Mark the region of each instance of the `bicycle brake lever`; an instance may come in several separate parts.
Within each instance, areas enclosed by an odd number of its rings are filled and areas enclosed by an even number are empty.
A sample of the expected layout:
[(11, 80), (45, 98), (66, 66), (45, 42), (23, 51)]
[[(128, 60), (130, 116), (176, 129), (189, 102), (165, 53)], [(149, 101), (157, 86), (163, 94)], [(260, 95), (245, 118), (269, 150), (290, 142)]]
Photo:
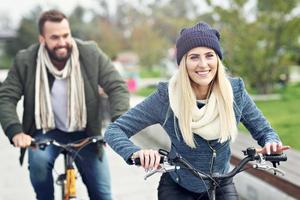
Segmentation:
[(274, 172), (274, 175), (277, 175), (278, 172), (281, 176), (285, 176), (285, 172), (283, 170), (276, 168), (272, 167)]
[(144, 176), (144, 180), (145, 180), (156, 173), (162, 173), (174, 171), (180, 169), (180, 166), (174, 166), (167, 163), (165, 163), (161, 165), (162, 167), (158, 169), (153, 170), (148, 173)]
[(160, 172), (160, 169), (156, 169), (154, 170), (153, 170), (148, 173), (144, 176), (144, 180), (148, 180), (146, 179), (148, 178), (156, 173)]
[(273, 174), (276, 175), (278, 173), (283, 176), (285, 175), (285, 172), (277, 168), (272, 167), (268, 165), (262, 164), (254, 164), (253, 167), (257, 169), (268, 171), (273, 171)]

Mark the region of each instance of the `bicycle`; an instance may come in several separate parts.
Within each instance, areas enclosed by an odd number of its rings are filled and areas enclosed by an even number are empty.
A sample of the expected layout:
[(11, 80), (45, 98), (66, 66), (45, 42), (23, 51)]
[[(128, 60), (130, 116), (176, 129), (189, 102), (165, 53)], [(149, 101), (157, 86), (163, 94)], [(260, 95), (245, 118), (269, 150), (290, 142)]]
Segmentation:
[[(191, 164), (178, 154), (173, 158), (168, 157), (168, 151), (159, 148), (159, 153), (161, 154), (160, 167), (157, 169), (153, 170), (146, 174), (144, 178), (145, 180), (156, 173), (164, 173), (179, 170), (184, 168), (190, 170), (194, 175), (202, 180), (209, 180), (212, 186), (212, 188), (206, 192), (208, 192), (209, 199), (214, 200), (216, 199), (216, 191), (217, 187), (222, 180), (232, 178), (239, 173), (250, 168), (243, 168), (247, 163), (251, 161), (255, 161), (256, 163), (252, 165), (253, 168), (261, 170), (269, 171), (273, 171), (274, 176), (275, 175), (279, 174), (283, 176), (285, 175), (285, 172), (276, 167), (283, 161), (287, 161), (287, 156), (284, 154), (276, 154), (266, 155), (258, 154), (255, 149), (250, 147), (243, 151), (245, 157), (235, 166), (232, 170), (225, 174), (217, 174), (219, 173), (208, 174), (195, 169)], [(141, 165), (139, 157), (132, 160), (133, 164), (137, 165)], [(267, 165), (267, 161), (271, 162), (273, 166)]]
[(89, 144), (94, 143), (100, 142), (101, 144), (105, 144), (103, 137), (99, 136), (92, 136), (94, 137), (89, 137), (76, 141), (72, 143), (64, 144), (51, 139), (38, 141), (33, 140), (30, 147), (34, 147), (43, 150), (48, 146), (50, 145), (54, 145), (63, 149), (62, 153), (64, 157), (64, 171), (61, 175), (60, 173), (55, 181), (57, 185), (61, 186), (61, 190), (62, 198), (64, 200), (76, 200), (77, 193), (76, 188), (76, 176), (77, 172), (76, 172), (74, 163), (79, 151)]

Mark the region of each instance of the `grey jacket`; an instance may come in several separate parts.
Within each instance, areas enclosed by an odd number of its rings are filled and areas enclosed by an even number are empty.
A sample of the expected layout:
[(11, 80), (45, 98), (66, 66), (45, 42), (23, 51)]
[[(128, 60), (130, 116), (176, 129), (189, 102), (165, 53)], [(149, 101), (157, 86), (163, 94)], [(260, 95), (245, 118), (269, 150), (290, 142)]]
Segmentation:
[[(101, 134), (101, 116), (99, 111), (100, 107), (100, 99), (98, 91), (98, 85), (102, 86), (108, 95), (111, 108), (111, 115), (113, 119), (126, 112), (129, 107), (129, 96), (126, 85), (121, 77), (112, 64), (110, 60), (97, 46), (95, 42), (85, 42), (80, 40), (76, 40), (79, 52), (79, 58), (81, 66), (81, 72), (83, 77), (85, 90), (85, 96), (87, 111), (87, 125), (86, 130), (87, 134), (91, 136)], [(34, 105), (36, 63), (36, 59), (39, 45), (35, 44), (24, 50), (21, 50), (17, 55), (6, 79), (0, 88), (0, 122), (5, 133), (10, 140), (18, 133), (21, 132), (31, 135), (35, 132)], [(20, 121), (16, 112), (16, 105), (23, 95), (24, 101), (23, 105), (24, 109), (22, 124)], [(48, 73), (50, 89), (51, 88), (55, 77)]]
[[(135, 107), (131, 109), (108, 127), (105, 133), (105, 140), (115, 151), (123, 157), (126, 162), (130, 163), (130, 156), (141, 148), (132, 143), (129, 138), (144, 128), (153, 124), (160, 124), (166, 131), (171, 141), (171, 146), (170, 155), (173, 156), (177, 153), (191, 163), (193, 167), (206, 173), (210, 173), (210, 165), (212, 157), (212, 149), (216, 150), (216, 156), (213, 168), (213, 173), (225, 173), (228, 171), (231, 152), (230, 151), (230, 142), (219, 143), (217, 140), (208, 141), (195, 134), (194, 136), (197, 146), (194, 150), (185, 144), (181, 135), (176, 136), (175, 129), (178, 125), (177, 119), (174, 121), (174, 115), (169, 105), (168, 90), (168, 83), (160, 83), (156, 92), (155, 92)], [(234, 95), (234, 110), (237, 123), (242, 122), (250, 132), (259, 145), (264, 146), (265, 143), (273, 141), (279, 141), (278, 135), (276, 134), (248, 94), (245, 89), (243, 81), (238, 78), (230, 78)], [(205, 184), (188, 171), (183, 169), (171, 173), (171, 177), (183, 187), (194, 192), (201, 192), (206, 191)]]

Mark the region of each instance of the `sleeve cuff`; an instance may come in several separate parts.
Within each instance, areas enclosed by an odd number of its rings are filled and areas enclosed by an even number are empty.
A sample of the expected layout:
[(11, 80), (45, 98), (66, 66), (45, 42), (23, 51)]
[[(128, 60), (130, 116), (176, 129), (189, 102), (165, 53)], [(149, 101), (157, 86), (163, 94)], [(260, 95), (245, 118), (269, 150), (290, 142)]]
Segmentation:
[(8, 127), (5, 131), (6, 134), (10, 141), (12, 142), (12, 138), (18, 133), (24, 132), (23, 131), (22, 125), (17, 123), (18, 124), (13, 124), (9, 126)]

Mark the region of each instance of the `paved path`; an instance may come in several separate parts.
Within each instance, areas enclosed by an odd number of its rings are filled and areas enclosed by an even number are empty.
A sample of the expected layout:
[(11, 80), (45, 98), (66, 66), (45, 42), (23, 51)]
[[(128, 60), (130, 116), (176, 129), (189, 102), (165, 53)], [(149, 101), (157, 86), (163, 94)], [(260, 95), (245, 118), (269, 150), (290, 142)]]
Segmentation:
[[(108, 157), (110, 161), (110, 165), (112, 180), (112, 186), (114, 199), (119, 200), (125, 200), (129, 199), (134, 200), (139, 200), (143, 199), (148, 200), (156, 200), (156, 190), (159, 179), (159, 175), (151, 177), (146, 181), (143, 180), (144, 173), (143, 169), (134, 166), (130, 166), (125, 163), (122, 158), (115, 153), (108, 147), (107, 148)], [(19, 153), (18, 149), (12, 147), (8, 142), (8, 141), (1, 130), (0, 137), (0, 158), (1, 162), (0, 169), (0, 200), (14, 200), (19, 199), (26, 200), (30, 200), (34, 199), (34, 193), (29, 180), (29, 176), (26, 163), (21, 167), (19, 166), (18, 159)], [(88, 199), (85, 188), (81, 181), (76, 181), (79, 185), (79, 199)], [(59, 171), (62, 169), (62, 159), (59, 159), (56, 164), (56, 170)], [(59, 199), (59, 188), (56, 188), (56, 199)]]
[[(115, 200), (156, 200), (157, 187), (160, 176), (158, 175), (151, 177), (145, 182), (143, 178), (145, 174), (143, 169), (134, 166), (130, 166), (125, 163), (125, 161), (108, 147), (106, 147), (108, 155), (111, 173), (113, 195)], [(10, 145), (0, 126), (0, 200), (14, 200), (18, 199), (27, 200), (31, 200), (35, 199), (35, 196), (29, 180), (29, 175), (26, 162), (21, 168), (18, 161), (19, 153), (19, 149), (15, 148), (11, 145)], [(84, 200), (88, 199), (87, 193), (85, 187), (82, 182), (77, 180), (79, 193), (78, 195), (80, 200)], [(146, 142), (142, 139), (142, 134), (132, 139), (141, 146), (154, 148), (158, 145)], [(62, 171), (63, 161), (61, 156), (55, 164), (54, 178)], [(144, 98), (131, 97), (131, 105), (135, 105)], [(60, 190), (56, 185), (55, 191), (56, 189), (55, 196), (57, 200), (60, 196)], [(20, 106), (19, 105), (18, 114), (22, 113)], [(27, 162), (27, 155), (25, 159)]]

